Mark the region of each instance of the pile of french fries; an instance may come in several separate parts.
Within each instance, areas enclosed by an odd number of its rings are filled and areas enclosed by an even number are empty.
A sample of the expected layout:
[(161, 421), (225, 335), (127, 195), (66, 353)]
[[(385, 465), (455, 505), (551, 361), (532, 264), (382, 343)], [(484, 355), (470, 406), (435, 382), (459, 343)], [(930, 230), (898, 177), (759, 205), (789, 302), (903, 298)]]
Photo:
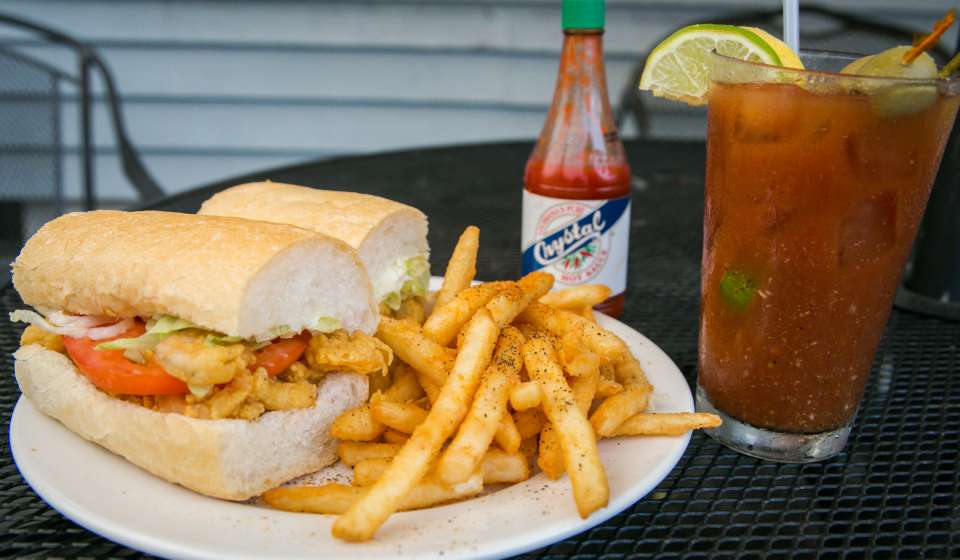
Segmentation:
[(338, 451), (341, 461), (353, 468), (353, 484), (280, 487), (263, 495), (267, 504), (283, 510), (339, 515), (333, 526), (333, 536), (349, 541), (367, 541), (395, 511), (423, 508), (476, 496), (490, 485), (518, 483), (531, 477), (534, 463), (552, 480), (568, 474), (578, 513), (585, 518), (608, 503), (609, 488), (596, 443), (601, 438), (636, 435), (679, 435), (693, 429), (720, 425), (715, 415), (694, 413), (647, 414), (652, 389), (641, 367), (622, 339), (597, 325), (591, 309), (609, 297), (611, 290), (602, 286), (584, 286), (550, 293), (554, 277), (537, 271), (515, 281), (498, 281), (473, 286), (480, 231), (471, 225), (460, 237), (429, 315), (418, 304), (406, 305), (393, 317), (383, 316), (376, 336), (393, 349), (396, 359), (388, 378), (371, 377), (371, 396), (367, 404), (344, 413), (332, 426), (332, 436), (340, 440)]

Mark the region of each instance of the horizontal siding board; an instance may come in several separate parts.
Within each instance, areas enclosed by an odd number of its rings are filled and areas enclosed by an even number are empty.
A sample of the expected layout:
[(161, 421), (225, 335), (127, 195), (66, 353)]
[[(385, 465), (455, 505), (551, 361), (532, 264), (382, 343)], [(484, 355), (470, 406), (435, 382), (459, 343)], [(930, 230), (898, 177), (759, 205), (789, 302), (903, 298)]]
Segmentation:
[[(216, 180), (303, 161), (313, 157), (274, 155), (215, 155), (199, 153), (179, 154), (153, 154), (143, 154), (144, 160), (150, 172), (169, 194), (177, 192)], [(98, 197), (116, 200), (136, 200), (136, 193), (122, 174), (119, 158), (114, 152), (100, 153), (95, 156), (95, 173)], [(69, 153), (64, 158), (64, 193), (70, 199), (78, 199), (83, 196), (80, 181), (80, 157), (75, 153)], [(324, 157), (319, 153), (314, 157)]]
[[(549, 49), (555, 45), (559, 18), (558, 0), (538, 2), (371, 2), (260, 2), (174, 1), (6, 0), (2, 9), (45, 22), (94, 40), (156, 40), (189, 43), (199, 42), (304, 45), (413, 45), (435, 47)], [(636, 24), (648, 21), (656, 24), (654, 37), (685, 21), (701, 21), (736, 10), (776, 9), (780, 3), (767, 0), (701, 0), (639, 1), (608, 2), (608, 27), (613, 49), (635, 50), (638, 36), (634, 32)], [(941, 0), (872, 0), (831, 0), (831, 7), (894, 20), (921, 15), (927, 18), (945, 11), (951, 3)]]
[[(233, 105), (226, 103), (210, 105), (153, 103), (129, 104), (125, 106), (126, 119), (134, 142), (143, 149), (177, 146), (183, 148), (251, 148), (304, 149), (348, 152), (387, 149), (408, 145), (477, 141), (536, 136), (542, 126), (544, 114), (536, 111), (523, 113), (494, 110), (463, 111), (459, 109), (419, 107), (403, 109), (376, 106), (360, 107)], [(112, 130), (106, 112), (101, 105), (95, 115), (95, 141), (98, 146), (113, 146)], [(77, 124), (75, 104), (66, 104), (63, 137), (68, 142), (75, 142)]]

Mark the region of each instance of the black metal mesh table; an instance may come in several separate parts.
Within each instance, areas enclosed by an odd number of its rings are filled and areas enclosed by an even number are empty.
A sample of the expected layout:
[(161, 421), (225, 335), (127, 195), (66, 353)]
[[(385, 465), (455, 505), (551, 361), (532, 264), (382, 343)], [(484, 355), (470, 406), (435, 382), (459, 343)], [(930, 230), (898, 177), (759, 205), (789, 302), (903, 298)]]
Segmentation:
[[(723, 556), (929, 558), (960, 557), (960, 325), (894, 310), (847, 450), (838, 457), (816, 465), (779, 465), (744, 457), (697, 433), (676, 469), (650, 495), (624, 513), (597, 528), (527, 556), (538, 557), (642, 556), (708, 558)], [(442, 269), (462, 228), (471, 222), (482, 228), (479, 278), (515, 277), (519, 270), (520, 183), (529, 142), (402, 152), (333, 160), (269, 171), (165, 199), (154, 208), (193, 212), (211, 192), (243, 180), (270, 179), (319, 186), (337, 186), (391, 197), (422, 208), (430, 217), (434, 270)], [(623, 320), (648, 336), (672, 357), (693, 386), (696, 369), (700, 239), (704, 150), (702, 143), (628, 143), (636, 181), (633, 203), (629, 298)], [(125, 556), (138, 554), (83, 530), (46, 506), (26, 485), (13, 464), (5, 438), (0, 465), (0, 555), (75, 557)], [(4, 355), (0, 408), (5, 432), (19, 392), (13, 380), (11, 354), (16, 348), (19, 329), (6, 321), (6, 312), (21, 305), (16, 294), (8, 285), (1, 293), (0, 348)]]

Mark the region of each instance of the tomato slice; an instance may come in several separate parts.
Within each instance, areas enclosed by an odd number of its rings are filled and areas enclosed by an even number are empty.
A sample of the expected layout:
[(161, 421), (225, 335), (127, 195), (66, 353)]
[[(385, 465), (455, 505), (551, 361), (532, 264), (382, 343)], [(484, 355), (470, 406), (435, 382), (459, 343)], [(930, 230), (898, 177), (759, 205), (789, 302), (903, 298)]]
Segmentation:
[(86, 338), (63, 337), (63, 342), (68, 354), (80, 371), (95, 385), (105, 391), (116, 394), (139, 395), (173, 395), (188, 393), (188, 388), (184, 382), (169, 375), (159, 364), (152, 360), (144, 364), (133, 363), (123, 355), (123, 350), (95, 350), (98, 344), (117, 338), (131, 338), (141, 336), (146, 328), (138, 320), (133, 327), (124, 333), (111, 339), (93, 340)]
[(265, 368), (269, 376), (273, 376), (283, 372), (301, 357), (306, 350), (311, 335), (307, 330), (291, 338), (275, 340), (271, 345), (265, 347), (256, 353), (256, 361), (251, 369), (255, 371), (260, 367)]
[[(135, 338), (146, 332), (143, 323), (137, 321), (131, 329), (111, 339), (93, 340), (86, 338), (62, 337), (68, 354), (80, 371), (98, 387), (110, 393), (132, 395), (174, 395), (188, 393), (188, 387), (184, 382), (170, 375), (156, 362), (151, 360), (144, 364), (133, 363), (123, 355), (123, 350), (96, 350), (96, 345), (118, 338)], [(306, 331), (296, 336), (278, 340), (256, 352), (256, 361), (250, 370), (263, 367), (271, 377), (284, 371), (300, 358), (306, 349), (310, 338), (310, 333)]]

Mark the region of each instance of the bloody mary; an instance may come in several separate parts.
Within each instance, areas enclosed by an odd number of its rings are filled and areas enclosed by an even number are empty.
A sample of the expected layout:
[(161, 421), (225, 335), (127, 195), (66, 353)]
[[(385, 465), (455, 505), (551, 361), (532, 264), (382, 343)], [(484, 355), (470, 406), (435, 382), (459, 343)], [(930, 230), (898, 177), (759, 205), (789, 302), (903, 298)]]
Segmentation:
[[(725, 444), (762, 457), (792, 461), (820, 460), (842, 449), (850, 423), (858, 407), (882, 332), (960, 101), (956, 82), (930, 81), (922, 85), (880, 78), (863, 78), (783, 69), (759, 71), (744, 80), (725, 80), (740, 70), (730, 65), (761, 67), (755, 64), (727, 59), (714, 61), (709, 102), (698, 392), (698, 405), (725, 415)], [(807, 438), (810, 447), (798, 452), (764, 448), (780, 444), (764, 440), (764, 431), (780, 434), (829, 435), (830, 441)]]

